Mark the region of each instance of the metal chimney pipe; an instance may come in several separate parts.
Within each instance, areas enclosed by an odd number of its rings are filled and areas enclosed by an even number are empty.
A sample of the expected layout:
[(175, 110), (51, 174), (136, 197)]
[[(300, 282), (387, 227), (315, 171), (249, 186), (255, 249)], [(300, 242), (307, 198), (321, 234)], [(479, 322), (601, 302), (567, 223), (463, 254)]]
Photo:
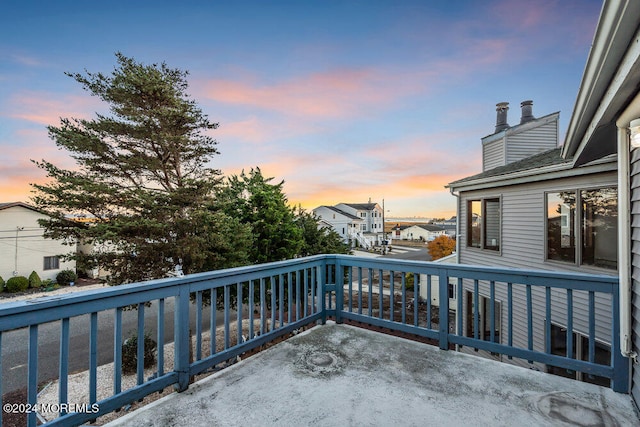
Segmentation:
[(509, 107), (508, 108), (509, 102), (501, 102), (497, 104), (496, 103), (497, 118), (496, 122), (495, 133), (499, 132), (510, 127), (507, 122), (507, 114)]
[(532, 107), (533, 101), (531, 100), (526, 100), (521, 102), (521, 109), (522, 113), (521, 117), (520, 124), (526, 123), (530, 121), (535, 120), (535, 118), (532, 113)]

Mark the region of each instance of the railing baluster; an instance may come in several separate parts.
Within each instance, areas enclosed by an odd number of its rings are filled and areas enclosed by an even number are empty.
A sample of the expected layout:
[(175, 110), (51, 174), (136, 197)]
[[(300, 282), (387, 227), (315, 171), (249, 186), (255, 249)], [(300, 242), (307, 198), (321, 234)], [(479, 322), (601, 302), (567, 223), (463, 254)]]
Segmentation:
[(293, 288), (292, 283), (292, 275), (290, 271), (287, 275), (287, 314), (288, 324), (292, 323), (293, 319), (292, 307), (293, 301), (292, 296), (293, 298), (292, 292)]
[(210, 355), (214, 355), (217, 351), (217, 288), (210, 288), (210, 302), (211, 306), (210, 321)]
[(97, 399), (97, 345), (98, 323), (98, 312), (92, 312), (90, 316), (90, 332), (89, 345), (90, 349), (89, 370), (89, 403), (91, 404), (96, 403)]
[(391, 270), (390, 273), (390, 295), (389, 302), (390, 314), (389, 318), (392, 323), (394, 320), (394, 287), (395, 271)]
[(164, 375), (164, 344), (165, 340), (164, 333), (165, 303), (164, 298), (160, 298), (158, 301), (157, 334), (157, 376), (160, 377)]
[(431, 290), (432, 279), (431, 274), (427, 274), (427, 306), (426, 323), (426, 327), (429, 329), (433, 328), (432, 327), (431, 316), (431, 294), (432, 288)]
[(114, 390), (113, 395), (121, 394), (122, 361), (122, 307), (116, 307), (114, 315), (114, 380)]
[(368, 316), (372, 318), (372, 313), (373, 297), (372, 292), (373, 294), (373, 269), (368, 267)]
[(137, 319), (137, 384), (139, 385), (144, 382), (144, 303), (138, 304)]
[(276, 321), (277, 305), (276, 301), (277, 296), (276, 285), (276, 276), (271, 276), (270, 279), (271, 302), (271, 320), (270, 331), (274, 330), (276, 326)]
[(224, 288), (224, 350), (228, 349), (230, 345), (230, 339), (229, 334), (230, 336), (230, 285), (225, 285)]
[(401, 316), (402, 324), (406, 324), (406, 272), (402, 272), (401, 281), (402, 296), (401, 299)]
[(549, 286), (545, 286), (545, 307), (546, 305), (545, 314), (546, 318), (545, 327), (545, 351), (547, 354), (551, 354), (552, 345), (551, 334), (552, 309), (551, 304), (551, 289)]
[(301, 277), (300, 270), (296, 270), (296, 274), (295, 278), (296, 288), (295, 298), (296, 304), (295, 303), (296, 311), (296, 321), (299, 321), (301, 318), (301, 311), (300, 307), (301, 303), (301, 282), (300, 284)]
[(236, 312), (237, 328), (236, 345), (240, 345), (243, 341), (243, 326), (242, 322), (243, 318), (243, 283), (237, 283), (236, 287), (237, 291), (237, 305), (236, 309), (237, 313)]
[(249, 291), (248, 302), (247, 306), (249, 314), (249, 326), (248, 339), (250, 340), (254, 338), (254, 314), (255, 304), (254, 297), (255, 299), (254, 292), (254, 283), (253, 279), (248, 281), (249, 287)]
[(263, 276), (260, 280), (260, 335), (266, 334), (266, 296), (265, 283), (265, 279)]
[(495, 337), (495, 285), (495, 281), (490, 281), (490, 342), (496, 342)]
[[(513, 293), (512, 286), (513, 288), (511, 281), (507, 285), (507, 291), (508, 313), (508, 346), (513, 348)], [(508, 357), (509, 361), (513, 358), (510, 354)]]
[(304, 295), (303, 316), (307, 317), (308, 313), (309, 297), (309, 273), (308, 269), (304, 269), (303, 271), (304, 281)]
[(317, 309), (316, 298), (317, 298), (316, 291), (317, 293), (316, 272), (316, 268), (312, 268), (310, 269), (311, 277), (311, 284), (310, 282), (311, 290), (311, 297), (312, 295), (311, 302), (312, 300), (311, 309), (311, 314), (315, 314)]
[(457, 307), (457, 320), (458, 336), (463, 336), (463, 279), (459, 277), (457, 283), (456, 297)]
[(474, 339), (479, 340), (479, 282), (476, 278), (474, 281), (474, 314), (473, 312), (474, 318)]
[(197, 361), (201, 360), (202, 356), (202, 291), (197, 291), (196, 294), (196, 359)]
[(379, 290), (379, 319), (382, 319), (384, 310), (383, 303), (383, 298), (384, 294), (383, 289), (383, 270), (379, 268), (378, 272), (379, 286), (378, 292)]
[[(531, 285), (526, 285), (526, 296), (527, 312), (528, 348), (529, 350), (533, 350), (533, 319), (532, 304), (532, 300)], [(532, 360), (528, 360), (528, 363), (532, 364), (533, 362)]]
[(567, 347), (567, 357), (574, 358), (573, 327), (573, 292), (571, 289), (567, 289), (567, 341), (566, 339)]
[[(38, 325), (29, 325), (28, 356), (28, 377), (27, 394), (28, 398), (27, 401), (33, 408), (37, 401), (37, 397), (38, 359)], [(35, 411), (31, 411), (27, 417), (27, 423), (29, 427), (35, 427), (37, 420)]]
[(353, 312), (353, 295), (352, 297), (353, 288), (352, 290), (353, 284), (352, 285), (353, 277), (353, 269), (352, 267), (348, 267), (348, 279), (347, 277), (348, 283), (348, 310), (350, 313)]
[(589, 362), (594, 363), (595, 361), (595, 342), (596, 338), (595, 335), (595, 296), (593, 291), (590, 291), (589, 294), (588, 306), (589, 318), (589, 357)]
[(362, 314), (363, 304), (362, 291), (363, 285), (362, 268), (358, 266), (358, 314)]
[[(63, 318), (61, 321), (60, 348), (59, 380), (58, 398), (58, 402), (62, 404), (68, 403), (68, 373), (69, 343), (70, 335), (69, 330), (70, 318)], [(59, 414), (61, 416), (67, 413), (66, 407), (61, 407)]]
[(414, 307), (414, 326), (419, 327), (419, 301), (420, 285), (419, 274), (413, 272), (414, 282), (413, 303)]
[(278, 286), (279, 299), (278, 297), (279, 305), (279, 311), (278, 309), (279, 317), (279, 327), (283, 327), (284, 325), (284, 275), (280, 273), (278, 280), (279, 288)]

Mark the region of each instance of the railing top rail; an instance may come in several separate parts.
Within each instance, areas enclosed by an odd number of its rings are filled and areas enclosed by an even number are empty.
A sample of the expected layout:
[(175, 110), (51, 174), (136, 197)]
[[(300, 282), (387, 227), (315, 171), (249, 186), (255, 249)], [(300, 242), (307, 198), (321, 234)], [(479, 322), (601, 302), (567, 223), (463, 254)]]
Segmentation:
[(196, 290), (219, 286), (225, 284), (255, 279), (298, 267), (302, 268), (306, 266), (321, 265), (326, 259), (326, 255), (315, 255), (309, 257), (213, 271), (188, 275), (181, 277), (166, 278), (87, 291), (79, 291), (66, 294), (50, 296), (6, 303), (0, 303), (0, 330), (25, 326), (29, 324), (22, 321), (6, 325), (6, 318), (35, 311), (37, 305), (37, 311), (55, 309), (60, 311), (56, 319), (50, 318), (32, 323), (41, 323), (79, 314), (75, 313), (65, 312), (66, 307), (90, 304), (96, 301), (102, 301), (104, 306), (93, 308), (97, 311), (144, 302), (155, 299), (171, 297), (177, 295), (179, 287), (185, 285)]
[[(357, 266), (378, 268), (400, 271), (404, 270), (424, 274), (436, 274), (445, 269), (451, 277), (458, 277), (485, 280), (491, 280), (505, 282), (512, 281), (518, 283), (544, 286), (552, 283), (557, 287), (581, 287), (580, 284), (599, 284), (617, 286), (619, 282), (619, 276), (536, 270), (501, 267), (492, 267), (472, 265), (440, 263), (424, 261), (381, 258), (372, 258), (344, 255), (327, 255), (328, 261), (339, 262), (346, 266)], [(611, 290), (602, 289), (603, 292), (611, 292)], [(565, 286), (561, 282), (566, 282)]]
[[(55, 320), (80, 314), (80, 308), (98, 311), (177, 295), (178, 289), (184, 285), (189, 286), (189, 291), (194, 291), (266, 277), (299, 268), (339, 263), (346, 266), (391, 270), (437, 275), (444, 271), (450, 277), (514, 283), (610, 293), (614, 293), (619, 282), (618, 277), (612, 276), (490, 267), (383, 258), (370, 258), (347, 255), (329, 255), (325, 254), (270, 263), (214, 271), (189, 275), (182, 277), (160, 279), (90, 291), (82, 291), (56, 296), (48, 296), (30, 300), (6, 303), (0, 303), (0, 331), (25, 326), (29, 324)], [(48, 310), (48, 315), (40, 320), (32, 313), (41, 312)], [(23, 316), (19, 322), (15, 315), (31, 315)], [(14, 319), (9, 325), (8, 318)]]

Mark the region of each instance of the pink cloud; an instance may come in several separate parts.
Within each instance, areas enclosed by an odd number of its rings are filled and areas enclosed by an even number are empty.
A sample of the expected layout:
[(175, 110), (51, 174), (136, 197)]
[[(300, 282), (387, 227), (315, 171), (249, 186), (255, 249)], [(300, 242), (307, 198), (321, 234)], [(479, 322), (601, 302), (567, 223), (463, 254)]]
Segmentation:
[(94, 111), (100, 107), (99, 101), (93, 98), (87, 96), (67, 95), (62, 95), (50, 93), (43, 93), (32, 92), (28, 93), (15, 94), (7, 104), (12, 106), (10, 112), (4, 112), (2, 114), (15, 119), (19, 119), (43, 125), (58, 125), (61, 117), (87, 118), (91, 117)]
[(364, 70), (340, 70), (299, 77), (271, 85), (261, 85), (238, 81), (215, 79), (205, 83), (205, 97), (223, 103), (249, 106), (294, 115), (333, 118), (363, 114), (363, 111), (382, 106), (386, 107), (401, 97), (424, 88), (412, 85), (408, 79), (403, 80), (380, 71)]

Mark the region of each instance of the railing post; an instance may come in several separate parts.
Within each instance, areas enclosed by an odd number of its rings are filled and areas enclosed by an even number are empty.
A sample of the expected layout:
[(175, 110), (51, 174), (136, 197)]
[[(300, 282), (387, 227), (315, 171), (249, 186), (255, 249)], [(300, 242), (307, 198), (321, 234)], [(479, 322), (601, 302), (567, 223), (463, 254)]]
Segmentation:
[(449, 331), (449, 307), (448, 284), (448, 274), (446, 268), (439, 268), (439, 322), (439, 347), (443, 350), (449, 350), (449, 344), (448, 337)]
[[(190, 352), (189, 321), (189, 289), (188, 285), (180, 285), (180, 289), (178, 294), (175, 298), (174, 337), (174, 370), (178, 375), (178, 382), (174, 386), (175, 390), (179, 392), (185, 391), (188, 387), (190, 366), (189, 359)], [(216, 304), (213, 300), (211, 304)]]
[(619, 305), (620, 293), (619, 286), (614, 286), (612, 302), (612, 315), (613, 319), (612, 331), (613, 335), (611, 352), (613, 373), (613, 377), (611, 381), (611, 387), (614, 391), (622, 393), (629, 393), (629, 376), (631, 361), (632, 360), (622, 355), (620, 347), (620, 342), (618, 338), (620, 333), (620, 326)]
[(335, 282), (336, 302), (335, 311), (336, 309), (335, 319), (338, 324), (342, 323), (342, 316), (344, 293), (344, 272), (342, 266), (342, 264), (339, 259), (336, 259), (335, 264)]
[(326, 317), (327, 317), (325, 304), (326, 298), (325, 288), (326, 266), (327, 268), (326, 258), (324, 258), (322, 265), (319, 267), (317, 267), (318, 274), (317, 275), (317, 296), (316, 305), (317, 312), (321, 313), (321, 317), (320, 319), (322, 325), (326, 324)]

